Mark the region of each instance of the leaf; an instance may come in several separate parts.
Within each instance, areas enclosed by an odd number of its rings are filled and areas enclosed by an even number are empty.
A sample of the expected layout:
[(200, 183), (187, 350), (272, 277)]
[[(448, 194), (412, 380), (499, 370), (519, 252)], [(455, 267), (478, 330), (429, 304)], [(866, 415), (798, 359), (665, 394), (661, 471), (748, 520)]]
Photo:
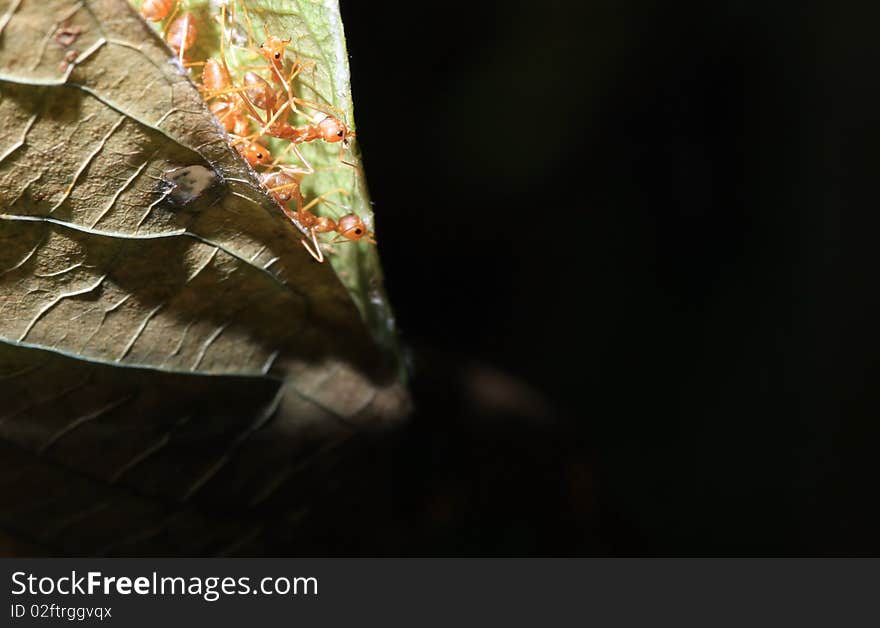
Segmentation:
[[(202, 99), (159, 38), (123, 0), (0, 0), (0, 450), (0, 525), (26, 541), (62, 553), (99, 554), (188, 551), (195, 554), (261, 547), (270, 552), (280, 535), (278, 524), (307, 509), (320, 484), (306, 470), (321, 465), (326, 452), (367, 426), (392, 422), (405, 414), (409, 399), (398, 379), (375, 250), (354, 245), (335, 256), (338, 276), (330, 265), (314, 263), (299, 242), (302, 235), (260, 187), (253, 173), (230, 146)], [(341, 27), (322, 45), (341, 46)], [(377, 340), (365, 321), (385, 330)]]

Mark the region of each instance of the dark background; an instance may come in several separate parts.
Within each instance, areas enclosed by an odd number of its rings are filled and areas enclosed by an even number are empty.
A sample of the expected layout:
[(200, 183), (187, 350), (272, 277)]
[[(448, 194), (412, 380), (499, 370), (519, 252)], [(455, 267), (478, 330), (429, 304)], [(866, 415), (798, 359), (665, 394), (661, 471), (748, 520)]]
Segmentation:
[(391, 496), (381, 508), (388, 520), (342, 551), (445, 554), (878, 554), (876, 487), (880, 390), (875, 382), (880, 354), (876, 182), (880, 8), (826, 3), (587, 1), (420, 3), (343, 0), (359, 138), (371, 187), (388, 287), (411, 358), (418, 413), (391, 449)]

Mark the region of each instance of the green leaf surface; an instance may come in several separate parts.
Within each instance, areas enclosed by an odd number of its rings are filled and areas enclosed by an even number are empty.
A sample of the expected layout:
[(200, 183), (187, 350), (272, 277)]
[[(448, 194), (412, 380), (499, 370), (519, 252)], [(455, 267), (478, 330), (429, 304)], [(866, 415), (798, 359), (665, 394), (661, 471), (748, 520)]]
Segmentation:
[[(320, 488), (306, 469), (319, 466), (323, 455), (367, 426), (390, 424), (405, 415), (409, 399), (398, 378), (391, 326), (375, 248), (364, 244), (336, 246), (332, 265), (315, 263), (300, 244), (302, 234), (260, 187), (251, 168), (238, 157), (192, 83), (152, 28), (123, 0), (0, 0), (0, 450), (0, 527), (32, 544), (70, 554), (172, 552), (199, 537), (194, 554), (271, 548), (281, 520), (291, 525)], [(351, 112), (339, 11), (327, 3), (289, 3), (300, 10), (284, 14), (274, 5), (272, 20), (305, 19), (326, 76), (315, 85), (336, 106)], [(359, 170), (326, 170), (310, 184), (320, 188), (354, 176), (352, 202), (368, 217), (366, 190)], [(324, 163), (337, 159), (336, 149), (325, 150)], [(224, 525), (205, 512), (225, 512)], [(255, 23), (264, 12), (254, 5)]]

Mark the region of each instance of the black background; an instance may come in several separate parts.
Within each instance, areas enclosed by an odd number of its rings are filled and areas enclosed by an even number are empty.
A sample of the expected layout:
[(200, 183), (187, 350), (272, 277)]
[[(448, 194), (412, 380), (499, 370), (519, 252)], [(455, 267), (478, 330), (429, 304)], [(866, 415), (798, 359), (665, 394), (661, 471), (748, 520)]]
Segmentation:
[(826, 3), (586, 1), (419, 3), (343, 0), (359, 137), (375, 207), (387, 285), (412, 362), (418, 414), (390, 451), (392, 478), (381, 520), (341, 552), (467, 554), (864, 554), (877, 552), (876, 459), (880, 394), (874, 378), (880, 354), (876, 182), (880, 8)]

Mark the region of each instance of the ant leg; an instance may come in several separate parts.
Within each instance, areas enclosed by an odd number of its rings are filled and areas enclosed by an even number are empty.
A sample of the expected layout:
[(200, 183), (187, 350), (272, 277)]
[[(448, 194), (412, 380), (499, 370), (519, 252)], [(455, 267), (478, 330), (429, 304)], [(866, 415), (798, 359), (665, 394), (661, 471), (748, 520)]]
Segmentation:
[[(225, 52), (225, 25), (221, 30), (220, 55), (222, 64), (227, 76), (231, 76), (227, 62)], [(262, 124), (262, 118), (255, 110), (252, 104), (244, 93), (241, 93), (241, 97), (252, 116)], [(226, 6), (224, 3), (221, 7), (221, 19), (225, 24)], [(234, 19), (235, 2), (232, 0), (231, 4), (233, 11), (233, 21)]]
[[(229, 11), (230, 19), (230, 24), (234, 24), (235, 22), (236, 13), (235, 8), (236, 8), (236, 4), (235, 0), (221, 1), (221, 14), (225, 21), (225, 10), (227, 3), (230, 7), (230, 13)], [(225, 29), (225, 22), (223, 25)]]
[(165, 39), (167, 32), (168, 27), (173, 23), (174, 19), (179, 11), (181, 4), (181, 0), (176, 0), (174, 9), (170, 15), (166, 18), (165, 23), (163, 27), (162, 34), (163, 39)]
[(283, 86), (288, 96), (288, 104), (292, 112), (298, 114), (303, 114), (295, 105), (295, 98), (291, 87), (292, 83), (301, 70), (296, 63), (294, 63), (290, 77), (286, 81), (284, 78), (278, 68), (271, 64), (269, 64), (274, 75)]
[(294, 149), (296, 145), (290, 141), (285, 148), (278, 155), (268, 166), (270, 168), (277, 168), (283, 172), (284, 172), (296, 175), (304, 175), (313, 174), (314, 170), (309, 170), (285, 164), (279, 165), (280, 161), (285, 157), (290, 150)]
[(242, 1), (242, 10), (244, 15), (246, 26), (248, 41), (248, 48), (254, 48), (254, 42), (252, 25), (247, 8), (246, 4), (246, 0)]
[[(225, 34), (226, 6), (224, 3), (221, 7), (221, 22), (223, 22), (223, 28), (221, 28), (220, 55), (222, 64), (227, 76), (231, 76), (225, 53), (225, 42), (226, 38)], [(263, 125), (262, 117), (258, 114), (244, 91), (244, 88), (234, 88), (242, 100), (251, 116)], [(252, 43), (249, 17), (247, 15), (246, 5), (243, 2), (242, 6), (247, 20), (249, 44)], [(234, 22), (235, 8), (236, 4), (234, 0), (231, 1), (233, 24)], [(213, 98), (216, 94), (211, 96)]]
[(291, 73), (287, 80), (292, 84), (293, 79), (299, 74), (311, 70), (313, 73), (318, 64), (313, 60), (306, 60), (300, 56), (295, 50), (294, 52), (295, 58), (291, 63)]
[(262, 126), (264, 125), (262, 118), (253, 105), (247, 95), (245, 90), (241, 87), (242, 91), (239, 95), (252, 117)]
[[(292, 85), (297, 76), (305, 69), (305, 64), (301, 64), (298, 57), (292, 64), (291, 69), (291, 73), (286, 81), (281, 77), (284, 88), (288, 96), (288, 101), (292, 112), (301, 115), (305, 115), (296, 106), (296, 99), (293, 93)], [(277, 69), (275, 74), (278, 74)]]
[(324, 260), (323, 252), (321, 249), (314, 229), (310, 229), (314, 250), (311, 247), (305, 239), (301, 239), (300, 242), (313, 258), (321, 264)]
[(297, 157), (302, 163), (303, 167), (307, 169), (307, 174), (311, 174), (315, 172), (314, 166), (312, 166), (301, 152), (296, 144), (291, 143), (293, 150)]
[[(339, 209), (333, 213), (334, 220), (340, 218), (340, 214), (347, 213), (353, 213), (352, 208), (348, 206), (343, 204), (329, 199), (323, 198), (322, 202), (327, 205), (332, 205)], [(342, 191), (344, 196), (350, 196), (350, 193), (346, 190), (342, 190), (341, 188), (337, 190), (331, 190), (328, 194), (338, 191)]]
[(227, 109), (222, 115), (218, 117), (215, 115), (217, 118), (219, 122), (224, 123), (229, 116), (232, 115), (233, 111), (232, 109)]
[(306, 108), (339, 118), (345, 118), (345, 112), (334, 106), (327, 104), (319, 103), (298, 97), (294, 97), (296, 102)]
[(286, 80), (282, 75), (278, 69), (274, 65), (270, 64), (262, 66), (243, 66), (243, 69), (251, 69), (264, 70), (268, 68), (271, 72), (273, 76), (283, 87), (287, 95), (287, 102), (285, 106), (289, 107), (292, 112), (299, 115), (304, 115), (306, 114), (297, 108), (295, 103), (297, 99), (293, 94), (292, 87), (293, 82), (302, 71), (304, 66), (295, 61), (292, 67), (290, 75)]
[(295, 183), (286, 184), (270, 188), (268, 188), (268, 192), (275, 192), (293, 188), (300, 188), (300, 182), (293, 182)]
[(276, 157), (269, 165), (269, 169), (270, 168), (276, 167), (283, 157), (284, 158), (289, 151), (293, 145), (292, 143), (288, 143), (288, 144)]
[(343, 159), (345, 148), (341, 146), (338, 154), (338, 158), (341, 163), (345, 165), (353, 168), (359, 174), (363, 176), (364, 173), (362, 168), (358, 164), (351, 162), (349, 162)]
[[(229, 33), (226, 24), (226, 3), (221, 4), (221, 21), (220, 44), (220, 56), (223, 67), (227, 75), (229, 75), (229, 70), (225, 55), (225, 43)], [(234, 1), (231, 6), (233, 7), (233, 15), (234, 13)]]
[(288, 105), (287, 103), (283, 103), (274, 113), (269, 120), (264, 123), (261, 122), (261, 134), (267, 134), (270, 128), (274, 125), (278, 118), (278, 117)]
[[(311, 200), (310, 202), (298, 210), (300, 213), (309, 211), (312, 207), (321, 202), (337, 204), (324, 198), (335, 193), (340, 193), (348, 197), (348, 191), (343, 188), (336, 188), (320, 195)], [(290, 185), (281, 187), (290, 187)]]
[(244, 92), (244, 88), (235, 88), (233, 87), (221, 89), (213, 91), (204, 90), (202, 86), (203, 97), (207, 100), (209, 99), (216, 98), (229, 94)]
[[(314, 61), (310, 61), (301, 63), (295, 59), (292, 65), (292, 75), (288, 79), (288, 81), (299, 73), (305, 71), (305, 66), (312, 67), (316, 65)], [(265, 70), (270, 67), (266, 64), (261, 65), (240, 65), (237, 67), (241, 70)]]
[(253, 134), (246, 136), (239, 136), (229, 133), (226, 134), (231, 138), (231, 145), (234, 146), (238, 144), (244, 142), (248, 142), (259, 138), (262, 136), (259, 134)]
[[(351, 240), (341, 235), (338, 235), (332, 240), (327, 244), (333, 245), (355, 242), (354, 240)], [(360, 239), (359, 241), (363, 241), (374, 245), (378, 244), (374, 237), (368, 236)]]
[(230, 87), (228, 88), (220, 89), (212, 92), (208, 92), (207, 98), (213, 98), (229, 94), (240, 94), (248, 91), (253, 88), (247, 87)]
[[(349, 195), (348, 191), (343, 188), (337, 188), (332, 190), (325, 192), (311, 200), (310, 202), (303, 206), (298, 206), (296, 214), (302, 214), (310, 211), (312, 207), (321, 202), (331, 203), (335, 205), (339, 205), (325, 198), (328, 196), (335, 193), (339, 193), (347, 196)], [(296, 182), (267, 189), (270, 193), (292, 188), (299, 188), (300, 182)], [(289, 211), (285, 208), (285, 214)]]

